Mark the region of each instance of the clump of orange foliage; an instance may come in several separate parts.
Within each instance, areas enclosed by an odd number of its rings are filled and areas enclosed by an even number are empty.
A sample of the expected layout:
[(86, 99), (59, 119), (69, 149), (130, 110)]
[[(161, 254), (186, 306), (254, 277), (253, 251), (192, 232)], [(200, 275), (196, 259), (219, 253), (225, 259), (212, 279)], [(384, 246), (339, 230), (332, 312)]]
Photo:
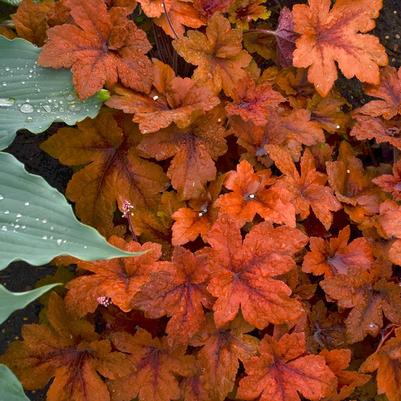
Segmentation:
[[(38, 61), (43, 67), (70, 68), (78, 96), (83, 100), (105, 87), (112, 93), (97, 118), (62, 128), (42, 144), (42, 149), (75, 171), (65, 193), (80, 220), (96, 228), (120, 249), (148, 252), (134, 258), (89, 262), (61, 258), (56, 262), (77, 264), (77, 276), (67, 283), (65, 296), (51, 294), (42, 323), (23, 326), (21, 341), (13, 342), (0, 360), (11, 367), (28, 390), (39, 389), (51, 382), (47, 395), (48, 401), (200, 401), (249, 400), (276, 401), (370, 399), (383, 394), (391, 401), (401, 401), (401, 158), (401, 71), (389, 66), (385, 48), (371, 32), (383, 5), (381, 0), (312, 0), (282, 10), (271, 0), (137, 0), (45, 0), (39, 3), (23, 0), (13, 18), (17, 35), (43, 47)], [(364, 82), (365, 93), (375, 99), (354, 110), (335, 87), (339, 69), (344, 76)]]

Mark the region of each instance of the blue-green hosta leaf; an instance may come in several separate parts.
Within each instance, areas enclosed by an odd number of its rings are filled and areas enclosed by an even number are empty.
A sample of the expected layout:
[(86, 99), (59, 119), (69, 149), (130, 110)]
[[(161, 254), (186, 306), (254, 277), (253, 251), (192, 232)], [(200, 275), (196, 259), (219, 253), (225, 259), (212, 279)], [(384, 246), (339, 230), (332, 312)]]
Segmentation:
[(28, 397), (24, 394), (23, 388), (21, 384), (11, 370), (6, 366), (0, 363), (0, 401), (30, 401)]
[(62, 194), (52, 187), (41, 177), (26, 172), (23, 165), (14, 156), (0, 151), (0, 270), (6, 267), (10, 262), (20, 259), (34, 265), (38, 265), (46, 263), (58, 255), (71, 255), (86, 260), (108, 259), (115, 257), (133, 256), (134, 254), (125, 252), (112, 246), (93, 228), (79, 222), (74, 215), (71, 207)]
[(16, 293), (8, 291), (3, 285), (0, 285), (0, 325), (16, 310), (25, 308), (27, 305), (44, 294), (51, 289), (60, 284), (50, 284), (29, 291)]
[(21, 2), (21, 0), (0, 0), (1, 2), (9, 4), (14, 6), (18, 6)]
[(40, 49), (24, 39), (18, 39), (10, 40), (0, 35), (0, 149), (7, 147), (14, 138), (17, 130), (25, 128), (34, 133), (44, 132), (54, 121), (62, 121), (71, 125), (88, 117), (95, 118), (103, 102), (96, 96), (84, 101), (77, 99), (72, 83), (70, 70), (59, 70), (43, 68), (36, 64)]

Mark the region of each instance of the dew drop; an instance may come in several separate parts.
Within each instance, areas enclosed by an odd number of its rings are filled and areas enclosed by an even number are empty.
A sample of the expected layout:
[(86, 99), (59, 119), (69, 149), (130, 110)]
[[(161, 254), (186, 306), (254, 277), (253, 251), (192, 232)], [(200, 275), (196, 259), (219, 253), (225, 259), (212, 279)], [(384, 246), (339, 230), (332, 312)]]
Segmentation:
[(29, 123), (33, 121), (33, 118), (29, 116), (28, 116), (25, 121)]
[(51, 112), (51, 107), (48, 105), (43, 105), (43, 107), (42, 105), (43, 109), (47, 112)]
[(34, 110), (33, 106), (27, 103), (25, 103), (20, 107), (20, 111), (23, 113), (32, 113)]
[(16, 216), (16, 218), (21, 218), (22, 216), (23, 215), (18, 213)]
[(11, 98), (0, 98), (0, 107), (10, 107), (14, 105), (15, 101), (15, 99)]
[(155, 100), (155, 101), (159, 99), (159, 96), (155, 95), (154, 97), (153, 95), (153, 100)]
[(56, 241), (57, 245), (61, 246), (62, 244), (62, 239), (57, 239)]
[(51, 226), (50, 229), (52, 232), (54, 230), (54, 226)]
[(25, 202), (24, 204), (25, 206), (29, 206), (31, 204), (29, 202)]
[(5, 211), (4, 212), (5, 216), (6, 215), (10, 214), (10, 212), (11, 211), (7, 210)]
[(6, 87), (7, 85), (6, 81), (5, 83), (4, 81), (2, 84), (3, 87)]
[(46, 221), (48, 220), (44, 219), (43, 218), (42, 223), (46, 224), (48, 222)]
[(0, 196), (0, 200), (3, 200), (4, 198), (1, 194)]
[(24, 81), (22, 81), (21, 84), (24, 85), (27, 83)]
[(9, 67), (5, 67), (5, 71), (8, 72), (10, 71), (10, 68)]
[(47, 240), (47, 236), (45, 235), (46, 236), (42, 236), (43, 241), (44, 240)]
[(84, 244), (84, 249), (85, 249), (89, 248), (85, 245)]
[(26, 229), (26, 226), (24, 225), (20, 228), (22, 229)]
[(7, 226), (3, 225), (1, 229), (1, 230), (6, 232), (7, 230)]

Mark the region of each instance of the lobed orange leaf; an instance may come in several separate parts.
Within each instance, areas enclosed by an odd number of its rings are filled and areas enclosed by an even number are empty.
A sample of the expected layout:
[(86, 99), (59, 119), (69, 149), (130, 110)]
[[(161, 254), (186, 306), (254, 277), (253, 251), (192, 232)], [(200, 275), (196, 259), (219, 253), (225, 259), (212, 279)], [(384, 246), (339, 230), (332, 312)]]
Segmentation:
[(257, 352), (258, 343), (258, 339), (248, 334), (254, 327), (246, 323), (240, 315), (227, 325), (217, 329), (212, 319), (208, 319), (205, 325), (196, 337), (192, 340), (191, 344), (197, 346), (203, 346), (198, 354), (199, 363), (203, 372), (200, 378), (201, 382), (208, 393), (208, 401), (221, 401), (225, 400), (227, 395), (233, 390), (237, 373), (239, 368), (239, 361), (244, 362)]
[(173, 45), (176, 51), (189, 63), (198, 66), (194, 73), (194, 78), (203, 83), (210, 81), (213, 89), (218, 93), (222, 88), (227, 95), (231, 95), (237, 82), (247, 77), (244, 68), (248, 66), (251, 60), (250, 56), (246, 51), (242, 49), (242, 35), (240, 31), (232, 29), (228, 20), (219, 14), (215, 14), (209, 19), (205, 34), (198, 31), (189, 31), (185, 37), (173, 41)]
[(121, 203), (125, 199), (130, 201), (134, 207), (149, 207), (159, 199), (159, 194), (166, 186), (167, 180), (160, 166), (143, 159), (137, 147), (142, 137), (137, 128), (128, 119), (111, 112), (103, 110), (94, 120), (87, 119), (77, 124), (79, 128), (62, 128), (41, 145), (42, 149), (65, 164), (71, 166), (85, 166), (74, 174), (67, 187), (66, 194), (69, 199), (75, 202), (76, 207), (75, 211), (82, 221), (95, 227), (106, 236), (114, 233), (113, 217), (117, 202)]
[(284, 334), (278, 341), (267, 335), (261, 340), (259, 351), (260, 355), (251, 358), (244, 362), (246, 376), (240, 380), (237, 397), (246, 400), (252, 400), (257, 398), (261, 401), (300, 401), (299, 393), (309, 400), (319, 400), (328, 395), (336, 388), (336, 377), (326, 364), (324, 357), (317, 355), (308, 355), (302, 356), (305, 352), (305, 333)]
[(225, 138), (228, 134), (223, 125), (223, 117), (220, 108), (216, 108), (203, 117), (198, 119), (186, 129), (180, 129), (174, 126), (160, 131), (156, 133), (146, 135), (139, 146), (139, 149), (158, 160), (164, 160), (173, 157), (168, 170), (167, 174), (171, 181), (172, 186), (178, 191), (179, 195), (182, 199), (189, 199), (198, 197), (205, 189), (206, 183), (215, 179), (217, 171), (215, 165), (215, 160), (226, 152), (227, 148)]
[(27, 40), (39, 46), (42, 46), (46, 40), (47, 36), (47, 29), (49, 28), (48, 21), (48, 14), (56, 7), (53, 0), (45, 0), (39, 3), (36, 3), (31, 0), (23, 0), (19, 6), (16, 13), (12, 17), (18, 36)]
[(317, 171), (312, 153), (307, 148), (304, 152), (300, 162), (300, 174), (293, 161), (289, 152), (275, 145), (266, 145), (269, 155), (283, 174), (274, 186), (280, 189), (285, 188), (289, 190), (293, 196), (292, 201), (295, 207), (297, 215), (300, 214), (301, 220), (309, 216), (311, 208), (316, 216), (327, 229), (329, 229), (333, 220), (332, 212), (337, 211), (341, 209), (341, 205), (336, 199), (331, 188), (325, 185), (327, 180), (327, 176)]
[(358, 372), (347, 370), (351, 361), (352, 354), (350, 349), (337, 349), (331, 350), (323, 349), (319, 355), (325, 358), (327, 364), (330, 369), (335, 375), (338, 382), (337, 387), (332, 394), (324, 398), (325, 401), (340, 401), (346, 399), (352, 395), (356, 387), (362, 386), (368, 382), (370, 378), (370, 376)]
[(291, 197), (290, 193), (284, 189), (276, 190), (272, 188), (266, 188), (275, 182), (275, 178), (271, 176), (271, 170), (261, 170), (255, 173), (250, 163), (243, 159), (237, 166), (237, 171), (231, 171), (227, 173), (224, 186), (232, 192), (220, 196), (217, 200), (215, 204), (219, 209), (221, 213), (228, 215), (235, 219), (236, 223), (242, 226), (247, 222), (252, 222), (256, 214), (258, 214), (267, 221), (278, 224), (286, 224), (295, 228), (295, 210), (290, 201)]
[(378, 394), (385, 394), (390, 401), (399, 401), (401, 398), (401, 388), (399, 384), (401, 379), (401, 331), (399, 327), (396, 331), (396, 336), (390, 339), (378, 350), (367, 358), (361, 366), (360, 370), (363, 372), (372, 372), (377, 371), (377, 379)]
[(243, 241), (238, 226), (235, 221), (226, 216), (222, 216), (215, 223), (206, 238), (212, 249), (209, 255), (208, 265), (213, 273), (207, 290), (217, 299), (213, 307), (215, 321), (217, 326), (221, 327), (234, 319), (240, 309), (245, 320), (261, 330), (270, 323), (279, 324), (294, 321), (304, 312), (300, 303), (294, 299), (290, 298), (291, 290), (284, 282), (273, 278), (289, 271), (295, 267), (294, 254), (300, 250), (307, 242), (306, 236), (300, 231), (294, 228), (283, 226), (275, 228), (268, 222), (261, 223), (253, 227)]
[(113, 96), (105, 103), (110, 107), (123, 110), (126, 113), (134, 114), (133, 121), (139, 123), (139, 127), (142, 133), (153, 133), (174, 123), (180, 128), (186, 128), (198, 117), (211, 110), (221, 102), (207, 87), (200, 87), (195, 81), (188, 78), (175, 77), (174, 71), (167, 65), (155, 59), (153, 60), (154, 70), (154, 74), (153, 85), (156, 89), (148, 95), (143, 94), (121, 87), (115, 88)]
[(387, 65), (388, 61), (385, 49), (380, 43), (378, 38), (372, 35), (365, 34), (375, 27), (374, 19), (378, 17), (382, 4), (382, 0), (338, 0), (330, 10), (331, 0), (308, 0), (308, 5), (298, 5), (293, 6), (294, 29), (300, 36), (296, 41), (296, 48), (293, 59), (294, 66), (308, 69), (308, 80), (313, 83), (320, 95), (326, 96), (329, 92), (338, 76), (336, 62), (340, 70), (348, 79), (356, 76), (360, 81), (375, 84), (379, 84), (379, 66)]
[(184, 355), (184, 349), (180, 347), (173, 349), (168, 347), (166, 338), (153, 338), (149, 333), (140, 328), (134, 336), (123, 332), (112, 334), (111, 338), (114, 345), (118, 350), (126, 354), (132, 364), (132, 368), (129, 374), (123, 377), (109, 383), (110, 392), (112, 396), (112, 401), (130, 401), (136, 398), (140, 401), (166, 401), (175, 400), (180, 397), (180, 390), (178, 382), (178, 376), (189, 376), (193, 369), (194, 358), (189, 355)]
[(387, 120), (389, 120), (398, 115), (401, 114), (401, 67), (398, 71), (393, 67), (387, 66), (381, 70), (380, 79), (380, 84), (376, 86), (371, 85), (366, 87), (364, 92), (370, 96), (381, 99), (382, 100), (372, 100), (358, 109), (358, 113), (375, 117), (381, 116)]
[(11, 344), (6, 354), (1, 357), (1, 362), (7, 364), (17, 375), (26, 389), (34, 390), (42, 388), (54, 377), (46, 396), (48, 401), (110, 401), (109, 391), (102, 378), (115, 379), (129, 373), (130, 363), (122, 353), (113, 351), (109, 340), (102, 340), (90, 323), (83, 320), (77, 320), (67, 313), (62, 299), (53, 292), (49, 299), (47, 314), (48, 324), (44, 325), (33, 324), (24, 326), (22, 332), (23, 340)]
[(320, 284), (323, 289), (332, 300), (336, 300), (339, 306), (345, 308), (352, 308), (345, 322), (347, 331), (347, 335), (349, 343), (354, 343), (362, 340), (369, 334), (375, 337), (383, 325), (383, 315), (392, 322), (397, 324), (401, 324), (401, 288), (396, 284), (387, 280), (391, 273), (383, 262), (377, 262), (372, 271), (359, 271), (355, 274), (347, 275), (340, 275), (324, 279)]
[(127, 10), (123, 7), (117, 7), (108, 12), (104, 0), (88, 0), (84, 2), (77, 0), (64, 0), (64, 4), (69, 8), (73, 23), (68, 23), (50, 28), (47, 32), (48, 40), (44, 46), (38, 60), (39, 64), (45, 67), (60, 68), (71, 68), (73, 76), (73, 82), (79, 97), (83, 100), (93, 95), (105, 85), (114, 85), (120, 79), (124, 85), (139, 91), (149, 92), (151, 84), (151, 61), (144, 55), (152, 48), (144, 31), (138, 28), (135, 23), (127, 18)]
[(270, 108), (276, 107), (286, 99), (278, 92), (274, 91), (270, 84), (266, 83), (256, 84), (256, 82), (248, 76), (244, 79), (239, 81), (235, 89), (233, 90), (232, 95), (234, 102), (227, 105), (226, 110), (228, 115), (238, 115), (245, 121), (250, 121), (256, 125), (264, 126), (268, 120)]
[(377, 185), (384, 191), (390, 193), (395, 201), (401, 201), (401, 160), (394, 163), (392, 168), (393, 172), (393, 175), (387, 174), (376, 177), (372, 181)]
[(136, 308), (144, 311), (146, 316), (152, 318), (158, 318), (165, 315), (171, 317), (167, 325), (168, 343), (173, 345), (182, 344), (186, 345), (194, 334), (198, 332), (205, 320), (203, 308), (209, 308), (212, 304), (212, 298), (206, 289), (209, 277), (209, 272), (206, 266), (205, 255), (198, 253), (194, 254), (182, 247), (176, 247), (173, 253), (171, 263), (165, 262), (158, 270), (151, 274), (134, 298), (134, 304)]
[(351, 232), (349, 225), (339, 232), (338, 236), (330, 238), (328, 242), (321, 238), (315, 237), (310, 237), (310, 247), (311, 251), (306, 254), (303, 261), (302, 270), (307, 273), (311, 273), (315, 275), (324, 275), (328, 277), (339, 274), (344, 274), (357, 269), (368, 270), (371, 266), (374, 260), (371, 246), (368, 240), (363, 237), (357, 238), (349, 242)]
[(115, 246), (130, 252), (147, 251), (143, 255), (126, 258), (121, 258), (91, 262), (78, 261), (78, 267), (95, 274), (81, 276), (74, 279), (67, 284), (68, 292), (65, 299), (67, 309), (71, 314), (75, 314), (80, 317), (95, 311), (98, 305), (103, 303), (101, 301), (107, 299), (107, 303), (113, 303), (126, 313), (133, 309), (133, 300), (142, 285), (146, 283), (151, 272), (161, 270), (168, 262), (157, 262), (161, 255), (161, 245), (154, 243), (146, 243), (142, 245), (134, 241), (126, 243), (123, 239), (116, 237), (111, 237), (109, 242)]

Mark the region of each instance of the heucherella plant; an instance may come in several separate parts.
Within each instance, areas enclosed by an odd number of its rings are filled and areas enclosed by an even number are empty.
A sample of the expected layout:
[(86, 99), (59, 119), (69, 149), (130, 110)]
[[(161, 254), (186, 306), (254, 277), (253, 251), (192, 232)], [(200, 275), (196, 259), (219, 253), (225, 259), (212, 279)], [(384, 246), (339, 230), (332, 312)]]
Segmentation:
[[(11, 342), (0, 357), (0, 400), (27, 401), (31, 390), (47, 389), (47, 401), (226, 401), (237, 400), (280, 401), (331, 401), (352, 400), (401, 401), (401, 292), (399, 268), (401, 264), (401, 73), (395, 40), (386, 33), (397, 28), (400, 10), (392, 10), (392, 1), (372, 0), (42, 0), (7, 0), (0, 21), (0, 220), (0, 268), (12, 274), (22, 260), (32, 265), (55, 264), (58, 271), (28, 291), (11, 292), (0, 284), (0, 322), (39, 297), (43, 306), (38, 323), (22, 325), (20, 340)], [(71, 173), (62, 194), (16, 159), (14, 137), (21, 128), (40, 135), (39, 148)]]

